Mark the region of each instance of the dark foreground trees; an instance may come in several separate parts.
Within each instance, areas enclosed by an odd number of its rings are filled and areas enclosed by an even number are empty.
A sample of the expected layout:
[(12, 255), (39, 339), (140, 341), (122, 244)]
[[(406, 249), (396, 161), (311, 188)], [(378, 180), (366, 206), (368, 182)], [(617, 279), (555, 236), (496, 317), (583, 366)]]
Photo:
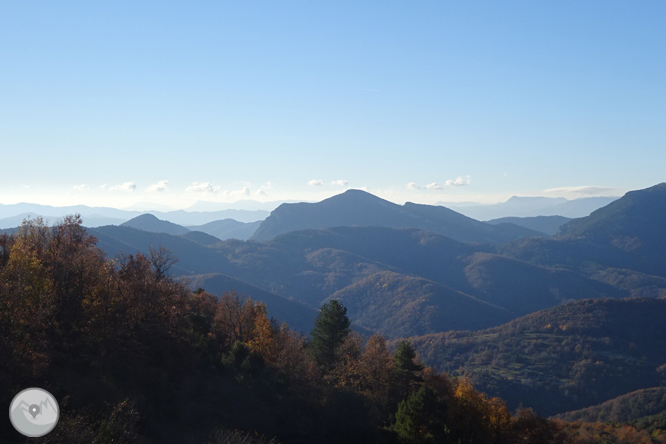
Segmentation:
[[(106, 260), (75, 216), (50, 229), (38, 220), (26, 223), (15, 237), (0, 236), (0, 404), (8, 405), (14, 394), (29, 386), (43, 387), (55, 395), (61, 405), (61, 420), (52, 433), (42, 438), (29, 440), (16, 433), (6, 419), (0, 423), (0, 443), (40, 442), (47, 443), (290, 443), (530, 443), (663, 442), (631, 427), (596, 429), (590, 426), (554, 423), (536, 416), (526, 409), (512, 416), (499, 398), (488, 399), (463, 379), (454, 379), (421, 366), (409, 342), (402, 342), (393, 354), (379, 334), (366, 339), (352, 332), (343, 306), (335, 301), (322, 310), (309, 345), (304, 337), (268, 318), (265, 305), (229, 292), (217, 298), (201, 289), (194, 292), (169, 277), (168, 269), (174, 258), (157, 248), (150, 254)], [(597, 440), (596, 430), (605, 434), (605, 441)], [(624, 441), (614, 440), (620, 432)]]
[(351, 322), (346, 314), (347, 310), (338, 300), (332, 300), (321, 307), (311, 334), (312, 339), (309, 345), (310, 351), (317, 364), (326, 369), (332, 366), (335, 360), (335, 355), (336, 351), (345, 340), (349, 334)]

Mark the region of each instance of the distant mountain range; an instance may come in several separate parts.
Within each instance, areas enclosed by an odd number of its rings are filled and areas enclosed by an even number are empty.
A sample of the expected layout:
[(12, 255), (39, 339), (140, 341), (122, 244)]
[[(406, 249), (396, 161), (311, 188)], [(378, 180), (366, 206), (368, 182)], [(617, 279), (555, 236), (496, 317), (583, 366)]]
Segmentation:
[(204, 225), (187, 227), (162, 220), (151, 214), (143, 214), (119, 225), (121, 226), (130, 227), (145, 231), (157, 233), (164, 233), (173, 235), (184, 236), (190, 239), (205, 245), (210, 245), (216, 243), (221, 240), (234, 239), (244, 240), (249, 238), (254, 232), (259, 225), (261, 221), (246, 223), (241, 222), (231, 219), (227, 219), (210, 222)]
[(121, 226), (130, 227), (146, 231), (176, 235), (182, 235), (192, 231), (182, 226), (165, 220), (161, 220), (151, 214), (143, 214), (119, 225)]
[(562, 226), (560, 236), (553, 238), (535, 238), (523, 239), (497, 247), (498, 253), (544, 266), (566, 268), (591, 275), (600, 270), (616, 269), (633, 271), (636, 277), (632, 278), (627, 274), (621, 279), (639, 279), (640, 274), (666, 278), (666, 230), (662, 227), (666, 216), (666, 182), (647, 189), (629, 192), (625, 196), (594, 212), (588, 217), (573, 220)]
[(562, 226), (573, 219), (561, 216), (536, 216), (534, 217), (506, 217), (487, 221), (487, 223), (494, 225), (505, 223), (509, 223), (553, 236), (557, 234)]
[(222, 240), (231, 239), (247, 240), (252, 236), (261, 223), (261, 221), (251, 222), (245, 223), (237, 221), (233, 219), (224, 219), (207, 223), (207, 224), (196, 226), (188, 226), (187, 228), (193, 231), (201, 231)]
[(265, 202), (261, 202), (247, 199), (249, 200), (241, 200), (231, 203), (225, 203), (206, 201), (199, 201), (183, 210), (191, 212), (194, 211), (204, 212), (230, 210), (238, 210), (255, 211), (260, 210), (269, 212), (273, 210), (283, 203), (293, 203), (299, 201), (291, 200), (285, 200)]
[[(107, 254), (146, 252), (150, 246), (165, 246), (181, 260), (173, 269), (175, 275), (195, 279), (198, 286), (223, 290), (218, 275), (241, 281), (277, 296), (273, 302), (278, 305), (291, 298), (316, 310), (326, 300), (339, 299), (344, 301), (356, 326), (394, 338), (457, 330), (475, 330), (500, 325), (512, 319), (567, 302), (589, 298), (624, 298), (634, 296), (666, 296), (666, 250), (660, 240), (664, 231), (658, 218), (651, 225), (643, 222), (660, 213), (653, 208), (663, 204), (664, 185), (627, 195), (586, 219), (571, 221), (564, 235), (551, 238), (528, 237), (502, 244), (460, 242), (439, 234), (414, 228), (362, 227), (341, 227), (292, 231), (265, 242), (231, 240), (219, 242), (204, 233), (191, 231), (181, 235), (146, 232), (125, 226), (109, 226), (90, 229)], [(348, 216), (361, 207), (375, 209), (388, 216), (413, 217), (401, 212), (404, 208), (363, 193), (347, 193), (332, 202)], [(442, 208), (413, 206), (424, 214), (420, 221), (453, 221), (450, 227), (440, 225), (440, 230), (475, 235), (478, 227), (491, 227)], [(331, 202), (324, 201), (322, 206), (307, 204), (305, 212), (314, 220), (324, 220), (331, 212)], [(302, 213), (300, 206), (285, 205), (289, 217)], [(627, 246), (628, 238), (640, 243), (640, 256)], [(284, 214), (278, 208), (263, 224)], [(367, 223), (377, 221), (366, 211), (361, 213)], [(597, 233), (597, 229), (610, 230), (610, 237)], [(274, 305), (273, 310), (287, 310)], [(430, 211), (440, 218), (430, 217)]]
[[(658, 370), (666, 364), (666, 230), (666, 183), (629, 193), (586, 217), (566, 221), (556, 236), (523, 236), (534, 231), (514, 224), (481, 223), (446, 208), (412, 204), (396, 205), (360, 191), (349, 191), (316, 204), (282, 204), (265, 221), (247, 225), (229, 220), (185, 227), (146, 214), (123, 225), (88, 228), (107, 255), (143, 253), (162, 245), (180, 259), (171, 270), (175, 277), (186, 281), (191, 288), (202, 287), (215, 295), (231, 289), (266, 303), (270, 315), (307, 334), (321, 304), (334, 299), (341, 300), (358, 332), (380, 332), (391, 340), (410, 337), (426, 364), (469, 377), (484, 393), (505, 398), (511, 411), (520, 405), (532, 407), (541, 415), (555, 415), (596, 406), (628, 393), (660, 386), (664, 376)], [(564, 219), (548, 217), (513, 220), (552, 230)], [(210, 233), (250, 232), (259, 224), (253, 240), (220, 240)], [(337, 225), (327, 229), (316, 225)]]
[[(38, 217), (42, 217), (45, 222), (52, 225), (62, 218), (65, 214), (57, 216), (43, 216), (42, 214), (33, 212), (22, 213), (1, 219), (0, 220), (0, 229), (12, 228), (20, 226), (25, 219), (35, 219)], [(96, 214), (92, 214), (85, 217), (84, 222), (84, 226), (93, 227), (105, 225), (118, 225), (128, 220), (123, 218), (104, 217)]]
[(441, 234), (456, 240), (470, 242), (504, 242), (528, 236), (541, 236), (545, 234), (512, 224), (501, 224), (493, 225), (480, 222), (443, 207), (407, 203), (401, 206), (360, 190), (350, 190), (317, 203), (282, 204), (272, 212), (268, 218), (264, 220), (250, 239), (258, 241), (267, 241), (281, 234), (300, 230), (316, 228), (330, 228), (340, 226), (372, 226), (398, 228), (412, 227)]
[(533, 197), (521, 197), (513, 196), (505, 202), (496, 204), (474, 204), (469, 202), (461, 204), (449, 202), (438, 202), (437, 205), (441, 205), (472, 218), (483, 221), (508, 217), (562, 216), (570, 218), (578, 218), (587, 216), (595, 210), (604, 206), (618, 199), (618, 197), (593, 197), (570, 200), (563, 198)]
[[(437, 333), (452, 330), (474, 330), (501, 325), (509, 320), (564, 303), (589, 298), (659, 297), (666, 295), (666, 253), (663, 227), (666, 185), (630, 193), (588, 217), (567, 222), (560, 236), (516, 238), (530, 230), (510, 224), (491, 225), (476, 221), (444, 208), (414, 204), (396, 205), (361, 191), (353, 190), (315, 204), (282, 204), (261, 224), (253, 237), (261, 239), (284, 229), (296, 230), (304, 225), (327, 224), (372, 225), (291, 231), (264, 242), (235, 240), (217, 241), (211, 234), (227, 225), (234, 229), (247, 227), (230, 222), (193, 227), (177, 227), (151, 216), (143, 216), (127, 226), (106, 226), (89, 229), (99, 240), (98, 246), (109, 254), (147, 252), (150, 247), (165, 246), (180, 259), (172, 271), (177, 276), (196, 280), (198, 286), (223, 290), (221, 275), (274, 295), (271, 309), (286, 313), (289, 299), (315, 310), (328, 299), (341, 299), (347, 304), (354, 324), (360, 328), (379, 331), (391, 338)], [(418, 228), (397, 228), (374, 226), (379, 224), (414, 225)], [(454, 238), (477, 241), (484, 238), (489, 243), (468, 243)], [(498, 243), (502, 237), (517, 239), (507, 243)]]
[(160, 219), (181, 225), (200, 225), (223, 219), (232, 219), (242, 222), (253, 222), (265, 219), (270, 214), (266, 210), (243, 210), (231, 209), (207, 212), (178, 210), (174, 211), (129, 211), (106, 207), (90, 207), (82, 205), (59, 207), (44, 205), (24, 203), (6, 205), (0, 204), (0, 228), (10, 228), (18, 226), (26, 215), (41, 216), (52, 221), (70, 214), (81, 214), (85, 225), (90, 227), (119, 224), (146, 213), (154, 215)]

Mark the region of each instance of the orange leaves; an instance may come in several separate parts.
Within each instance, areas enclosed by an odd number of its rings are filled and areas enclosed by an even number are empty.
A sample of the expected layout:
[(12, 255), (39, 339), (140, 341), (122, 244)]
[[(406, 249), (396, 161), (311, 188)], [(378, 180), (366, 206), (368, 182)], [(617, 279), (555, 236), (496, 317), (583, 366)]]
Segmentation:
[(388, 401), (393, 374), (393, 358), (387, 349), (384, 337), (378, 334), (371, 336), (365, 344), (357, 334), (352, 333), (339, 348), (336, 354), (336, 364), (324, 378), (335, 387), (350, 389), (375, 401), (383, 403)]
[(260, 354), (268, 364), (275, 365), (277, 358), (278, 351), (277, 346), (278, 344), (276, 332), (267, 316), (265, 304), (260, 303), (253, 306), (254, 325), (252, 327), (251, 338), (247, 343), (251, 350)]

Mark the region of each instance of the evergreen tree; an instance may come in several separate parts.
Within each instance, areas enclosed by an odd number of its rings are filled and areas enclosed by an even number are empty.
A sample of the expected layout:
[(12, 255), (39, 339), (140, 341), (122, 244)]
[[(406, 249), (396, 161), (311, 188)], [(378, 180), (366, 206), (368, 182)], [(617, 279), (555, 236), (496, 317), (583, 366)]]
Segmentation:
[(310, 351), (317, 364), (327, 370), (334, 362), (336, 349), (342, 344), (349, 334), (350, 330), (350, 321), (346, 314), (347, 310), (338, 300), (333, 300), (322, 306), (316, 319), (313, 330), (311, 332), (312, 339), (309, 346)]
[(449, 431), (445, 424), (447, 409), (445, 403), (437, 398), (436, 393), (425, 384), (409, 398), (400, 402), (395, 418), (396, 422), (393, 428), (400, 442), (412, 444), (439, 443), (445, 442)]
[(394, 354), (394, 373), (396, 380), (396, 387), (399, 391), (399, 399), (405, 397), (410, 393), (412, 388), (423, 381), (420, 374), (423, 370), (424, 366), (416, 361), (417, 355), (412, 343), (407, 340), (402, 340), (399, 344)]

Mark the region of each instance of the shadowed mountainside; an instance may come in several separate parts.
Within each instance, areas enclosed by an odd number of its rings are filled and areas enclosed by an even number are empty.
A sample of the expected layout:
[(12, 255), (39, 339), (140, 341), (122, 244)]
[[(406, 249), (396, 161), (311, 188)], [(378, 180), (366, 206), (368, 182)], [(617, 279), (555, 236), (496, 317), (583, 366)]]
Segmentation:
[(204, 232), (221, 240), (233, 239), (246, 240), (252, 236), (261, 223), (261, 221), (246, 223), (240, 222), (233, 219), (224, 219), (197, 226), (187, 226), (187, 228), (191, 230)]
[(413, 227), (437, 233), (459, 241), (474, 242), (504, 242), (528, 236), (543, 236), (541, 233), (511, 224), (490, 225), (467, 217), (443, 207), (407, 203), (402, 206), (390, 202), (360, 190), (350, 190), (317, 203), (282, 204), (262, 223), (250, 239), (258, 241), (267, 241), (281, 234), (300, 230), (318, 228), (328, 228), (340, 226), (375, 226), (397, 228)]
[(306, 304), (294, 300), (290, 300), (243, 281), (218, 273), (193, 276), (186, 278), (190, 288), (205, 288), (207, 292), (218, 295), (232, 291), (239, 295), (250, 297), (255, 301), (260, 301), (266, 303), (268, 315), (281, 322), (286, 322), (292, 330), (308, 333), (312, 326), (317, 315), (317, 311)]
[[(458, 329), (470, 330), (495, 326), (524, 314), (572, 300), (593, 297), (626, 297), (631, 293), (566, 270), (551, 270), (521, 261), (483, 252), (484, 246), (461, 243), (440, 235), (413, 229), (395, 229), (376, 227), (341, 227), (324, 230), (309, 230), (285, 234), (265, 243), (230, 240), (206, 246), (182, 236), (143, 232), (126, 227), (102, 227), (90, 231), (100, 239), (98, 245), (113, 257), (120, 250), (128, 252), (144, 251), (161, 246), (167, 248), (180, 260), (172, 269), (177, 276), (220, 274), (251, 284), (265, 291), (302, 302), (315, 309), (330, 298), (341, 298), (351, 307), (350, 314), (356, 326), (379, 331), (388, 336), (413, 335)], [(400, 310), (386, 310), (390, 303), (400, 304)], [(205, 282), (199, 285), (212, 291)]]
[(522, 317), (499, 327), (473, 332), (453, 332), (413, 337), (412, 341), (427, 364), (455, 374), (468, 376), (481, 391), (506, 399), (510, 410), (521, 405), (534, 408), (539, 414), (553, 415), (595, 405), (632, 391), (659, 386), (661, 377), (657, 369), (666, 363), (666, 300), (658, 299), (635, 298), (623, 300), (601, 299), (579, 301), (545, 310)]
[(520, 226), (552, 236), (556, 235), (562, 226), (573, 219), (561, 216), (537, 216), (535, 217), (507, 217), (489, 220), (485, 222), (494, 225), (505, 223), (509, 223)]
[(174, 235), (182, 235), (188, 233), (190, 230), (182, 226), (163, 220), (158, 219), (157, 217), (151, 214), (143, 214), (121, 224), (120, 226), (136, 228), (137, 229), (151, 232), (171, 234)]
[(540, 265), (563, 267), (584, 273), (592, 273), (601, 269), (610, 268), (632, 270), (649, 275), (666, 277), (666, 232), (663, 228), (663, 222), (666, 218), (666, 182), (643, 190), (632, 191), (605, 207), (594, 212), (588, 217), (570, 221), (562, 227), (561, 235), (555, 238), (543, 239), (521, 239), (505, 245), (497, 246), (496, 252)]
[(562, 419), (568, 421), (603, 422), (610, 423), (622, 422), (626, 423), (646, 417), (655, 415), (666, 412), (666, 386), (662, 386), (639, 390), (623, 395), (598, 405), (579, 410), (556, 415), (555, 418)]

